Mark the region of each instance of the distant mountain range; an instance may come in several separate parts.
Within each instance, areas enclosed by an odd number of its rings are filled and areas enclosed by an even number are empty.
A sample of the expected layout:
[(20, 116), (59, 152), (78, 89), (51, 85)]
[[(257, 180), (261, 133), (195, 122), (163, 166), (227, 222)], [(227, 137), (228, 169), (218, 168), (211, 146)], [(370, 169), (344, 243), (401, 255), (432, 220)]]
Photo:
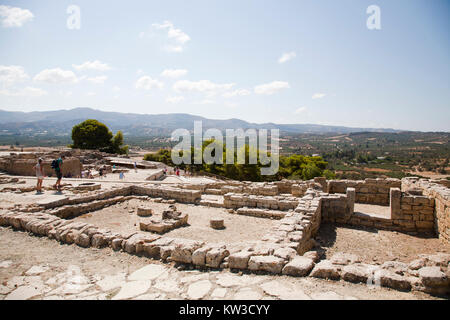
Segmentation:
[(188, 114), (175, 113), (171, 114), (141, 114), (110, 112), (106, 112), (89, 108), (76, 108), (69, 110), (48, 111), (40, 112), (16, 112), (0, 110), (0, 134), (25, 134), (30, 135), (43, 134), (70, 135), (72, 126), (87, 119), (95, 119), (104, 123), (113, 131), (122, 130), (125, 135), (138, 136), (169, 136), (173, 130), (180, 128), (193, 130), (194, 121), (202, 121), (203, 129), (216, 128), (220, 130), (229, 129), (278, 129), (283, 133), (297, 134), (304, 133), (312, 133), (316, 134), (331, 133), (345, 134), (357, 132), (400, 132), (400, 130), (388, 129), (361, 128), (308, 124), (283, 124), (267, 123), (261, 124), (251, 123), (238, 119), (216, 120)]

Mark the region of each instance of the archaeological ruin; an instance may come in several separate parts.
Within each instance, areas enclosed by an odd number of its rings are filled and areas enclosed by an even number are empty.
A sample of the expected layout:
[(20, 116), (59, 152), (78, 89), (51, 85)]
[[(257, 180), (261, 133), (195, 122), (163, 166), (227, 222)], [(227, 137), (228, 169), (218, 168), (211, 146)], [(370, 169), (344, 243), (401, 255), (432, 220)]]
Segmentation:
[[(450, 242), (450, 196), (449, 181), (412, 178), (395, 179), (335, 180), (316, 179), (308, 181), (288, 180), (262, 183), (214, 180), (198, 183), (164, 183), (158, 180), (154, 182), (115, 183), (68, 181), (63, 194), (47, 196), (32, 202), (18, 203), (0, 210), (0, 224), (65, 243), (83, 247), (110, 248), (186, 267), (201, 269), (228, 269), (232, 272), (266, 273), (299, 277), (311, 277), (377, 285), (403, 291), (415, 290), (437, 295), (450, 293), (449, 251), (420, 255), (409, 263), (397, 261), (383, 261), (377, 264), (363, 262), (357, 255), (341, 252), (325, 259), (317, 250), (317, 236), (322, 224), (335, 224), (438, 238), (447, 249)], [(23, 156), (0, 160), (0, 170), (26, 176), (32, 156)], [(4, 175), (0, 178), (5, 187), (0, 192), (24, 193), (34, 191), (33, 187), (21, 186), (21, 180)], [(80, 174), (81, 163), (73, 157), (66, 168), (74, 175)], [(191, 231), (201, 221), (203, 229)], [(108, 221), (107, 217), (117, 217), (117, 222)], [(112, 160), (117, 166), (122, 161)], [(10, 169), (13, 161), (15, 169)]]

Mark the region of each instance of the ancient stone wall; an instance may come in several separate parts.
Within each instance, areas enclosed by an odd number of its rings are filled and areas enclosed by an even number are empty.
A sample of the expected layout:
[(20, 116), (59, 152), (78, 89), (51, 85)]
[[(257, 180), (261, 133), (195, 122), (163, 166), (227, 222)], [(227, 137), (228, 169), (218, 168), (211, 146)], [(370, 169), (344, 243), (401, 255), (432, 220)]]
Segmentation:
[(252, 195), (237, 193), (228, 193), (224, 195), (224, 208), (230, 208), (235, 209), (243, 207), (256, 208), (262, 208), (285, 211), (291, 209), (295, 209), (298, 204), (298, 198), (293, 197), (275, 196), (262, 196)]
[(450, 190), (442, 180), (438, 183), (434, 180), (411, 178), (404, 178), (402, 181), (402, 191), (418, 189), (421, 190), (423, 194), (434, 199), (434, 224), (435, 232), (443, 242), (450, 243)]
[(355, 188), (356, 194), (356, 202), (361, 203), (381, 205), (389, 205), (389, 200), (390, 188), (401, 188), (401, 181), (398, 179), (393, 179), (389, 178), (385, 179), (380, 178), (376, 179), (368, 179), (362, 180), (332, 180), (328, 181), (328, 193), (345, 193), (348, 187)]
[[(12, 157), (14, 156), (8, 157), (0, 158), (0, 170), (14, 175), (27, 176), (36, 176), (36, 172), (33, 168), (37, 163), (37, 157), (33, 154), (34, 158), (30, 159), (29, 158), (30, 155), (26, 155), (29, 157), (24, 158)], [(78, 158), (74, 158), (64, 158), (62, 167), (61, 167), (63, 176), (67, 176), (69, 175), (73, 177), (81, 176), (82, 166), (80, 161)], [(43, 164), (44, 172), (46, 176), (56, 176), (54, 169), (51, 168), (51, 163), (53, 159), (44, 159)]]

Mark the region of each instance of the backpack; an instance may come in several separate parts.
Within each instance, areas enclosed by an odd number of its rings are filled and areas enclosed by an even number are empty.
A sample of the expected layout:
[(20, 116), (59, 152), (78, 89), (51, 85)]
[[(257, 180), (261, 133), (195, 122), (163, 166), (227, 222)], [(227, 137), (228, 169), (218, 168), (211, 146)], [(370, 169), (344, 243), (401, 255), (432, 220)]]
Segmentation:
[(51, 164), (51, 168), (55, 169), (59, 168), (59, 165), (57, 160), (53, 160)]

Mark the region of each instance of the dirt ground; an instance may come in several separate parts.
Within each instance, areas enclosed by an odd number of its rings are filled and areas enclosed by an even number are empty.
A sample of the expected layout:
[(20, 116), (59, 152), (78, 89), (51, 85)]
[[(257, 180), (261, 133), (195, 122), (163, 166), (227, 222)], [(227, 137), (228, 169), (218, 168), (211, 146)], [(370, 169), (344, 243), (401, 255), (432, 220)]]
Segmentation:
[[(273, 220), (261, 218), (231, 214), (222, 208), (211, 208), (186, 204), (175, 204), (178, 211), (189, 214), (188, 226), (175, 229), (163, 235), (170, 237), (175, 237), (199, 240), (207, 242), (219, 242), (234, 243), (244, 241), (260, 240), (272, 226)], [(163, 210), (168, 210), (169, 204), (157, 203), (149, 200), (133, 199), (132, 200), (79, 216), (75, 219), (117, 232), (123, 234), (129, 232), (139, 231), (139, 221), (149, 219), (137, 216), (136, 211), (139, 206), (149, 207), (153, 209), (155, 217), (160, 217)], [(224, 219), (226, 228), (223, 230), (215, 230), (210, 227), (210, 219), (214, 217), (219, 217)]]
[(393, 231), (378, 230), (371, 228), (352, 228), (348, 226), (341, 226), (323, 223), (320, 228), (316, 239), (319, 243), (327, 258), (331, 257), (335, 252), (343, 252), (357, 254), (365, 263), (381, 263), (394, 260), (405, 262), (409, 262), (417, 258), (419, 254), (432, 254), (438, 252), (450, 253), (450, 245), (445, 245), (437, 238), (433, 236), (419, 235), (415, 236)]

